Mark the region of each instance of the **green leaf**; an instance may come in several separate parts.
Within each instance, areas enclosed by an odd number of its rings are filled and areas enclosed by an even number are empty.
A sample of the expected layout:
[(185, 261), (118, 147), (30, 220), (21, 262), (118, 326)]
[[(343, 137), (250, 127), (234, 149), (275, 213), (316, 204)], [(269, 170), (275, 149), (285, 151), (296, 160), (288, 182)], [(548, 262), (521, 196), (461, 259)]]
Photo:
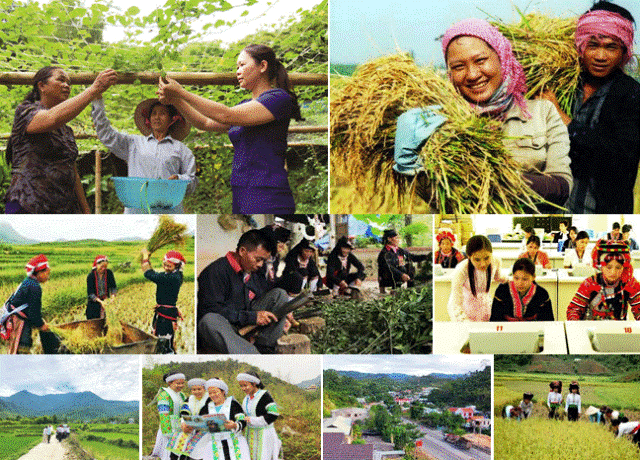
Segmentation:
[(71, 19), (74, 19), (85, 15), (87, 12), (88, 11), (84, 8), (75, 8), (69, 13), (68, 17)]
[(136, 6), (132, 6), (126, 10), (125, 15), (130, 16), (135, 16), (139, 14), (140, 13), (140, 9)]

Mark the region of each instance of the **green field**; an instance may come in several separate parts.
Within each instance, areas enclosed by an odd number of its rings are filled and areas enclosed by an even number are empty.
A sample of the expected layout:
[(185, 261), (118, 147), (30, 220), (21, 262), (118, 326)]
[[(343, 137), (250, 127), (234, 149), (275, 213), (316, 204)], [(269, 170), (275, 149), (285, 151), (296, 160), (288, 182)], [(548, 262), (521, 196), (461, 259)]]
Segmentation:
[[(155, 305), (155, 285), (143, 277), (137, 257), (145, 241), (126, 242), (108, 242), (89, 240), (69, 243), (52, 243), (17, 246), (1, 246), (0, 264), (3, 268), (0, 274), (0, 299), (5, 300), (12, 294), (25, 276), (24, 266), (31, 257), (40, 253), (46, 254), (50, 261), (51, 271), (50, 279), (43, 285), (42, 314), (45, 320), (53, 325), (86, 319), (85, 314), (87, 296), (86, 278), (90, 271), (96, 254), (106, 254), (110, 260), (109, 268), (114, 271), (119, 294), (106, 307), (108, 317), (113, 316), (149, 333)], [(183, 253), (187, 261), (184, 271), (184, 282), (181, 288), (178, 305), (185, 319), (178, 322), (179, 327), (176, 333), (176, 346), (179, 353), (193, 353), (194, 304), (194, 238), (189, 238), (185, 246), (176, 248)], [(161, 270), (163, 254), (173, 247), (168, 246), (151, 255), (151, 263), (155, 270)], [(35, 338), (32, 354), (39, 352), (39, 339)], [(130, 268), (123, 268), (124, 264), (130, 264)], [(0, 345), (1, 353), (5, 345)]]
[(43, 428), (38, 427), (39, 434), (27, 435), (18, 435), (13, 432), (7, 432), (6, 425), (0, 424), (2, 428), (0, 432), (0, 457), (4, 460), (15, 460), (17, 459), (26, 453), (39, 443), (42, 442), (42, 435), (41, 431)]
[(78, 439), (81, 447), (97, 460), (133, 460), (138, 459), (139, 453), (139, 424), (90, 424), (72, 424), (71, 429), (77, 432)]
[(522, 398), (522, 394), (528, 391), (534, 393), (534, 403), (546, 404), (546, 398), (549, 391), (549, 382), (555, 380), (563, 381), (563, 393), (566, 394), (569, 382), (573, 380), (579, 380), (582, 405), (585, 408), (591, 405), (598, 407), (605, 405), (616, 408), (636, 411), (640, 411), (640, 401), (637, 396), (640, 392), (640, 383), (621, 383), (611, 381), (613, 377), (597, 376), (578, 377), (574, 375), (507, 373), (495, 372), (494, 377), (494, 404), (496, 416), (500, 416), (501, 408), (508, 404), (518, 404)]

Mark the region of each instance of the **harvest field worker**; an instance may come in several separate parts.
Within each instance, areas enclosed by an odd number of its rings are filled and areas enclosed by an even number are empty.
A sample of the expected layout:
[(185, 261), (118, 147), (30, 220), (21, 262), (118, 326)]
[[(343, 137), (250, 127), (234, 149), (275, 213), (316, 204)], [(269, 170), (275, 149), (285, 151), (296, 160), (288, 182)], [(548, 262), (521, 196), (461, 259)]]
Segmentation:
[[(333, 295), (346, 294), (351, 287), (359, 288), (366, 277), (364, 264), (353, 254), (353, 247), (349, 242), (347, 237), (343, 236), (338, 239), (335, 246), (329, 255), (326, 269), (327, 287), (333, 290)], [(355, 274), (351, 272), (352, 265), (356, 270)]]
[(547, 398), (548, 414), (548, 418), (552, 419), (559, 416), (558, 409), (561, 408), (562, 399), (563, 399), (561, 392), (561, 382), (550, 382), (550, 391)]
[(247, 428), (246, 433), (250, 451), (251, 460), (278, 460), (282, 444), (275, 430), (274, 423), (280, 415), (276, 404), (269, 392), (265, 389), (257, 372), (251, 372), (237, 374), (237, 380), (242, 390), (246, 395), (243, 401), (242, 406), (246, 415), (245, 420)]
[(535, 283), (535, 265), (529, 258), (520, 258), (514, 263), (512, 271), (513, 275), (513, 281), (501, 284), (496, 289), (492, 303), (490, 321), (554, 321), (552, 304), (548, 292), (542, 287)]
[(110, 69), (102, 71), (91, 85), (79, 94), (69, 99), (70, 91), (70, 78), (63, 69), (53, 66), (46, 66), (35, 72), (33, 88), (16, 110), (12, 131), (7, 147), (7, 157), (12, 165), (12, 178), (5, 197), (5, 214), (22, 213), (40, 214), (45, 213), (91, 213), (77, 170), (76, 161), (78, 150), (72, 129), (66, 125), (83, 111), (85, 107), (117, 81), (116, 72)]
[(154, 316), (152, 322), (153, 334), (157, 336), (169, 336), (170, 348), (169, 352), (174, 352), (174, 335), (177, 328), (177, 322), (182, 316), (177, 306), (176, 306), (181, 285), (183, 281), (183, 269), (186, 262), (184, 256), (180, 252), (173, 250), (167, 252), (163, 259), (163, 272), (157, 272), (152, 269), (149, 259), (149, 251), (145, 249), (142, 250), (142, 262), (141, 266), (145, 277), (157, 285), (156, 292), (156, 304)]
[(615, 434), (617, 439), (625, 435), (633, 435), (633, 442), (637, 444), (640, 448), (640, 422), (636, 421), (630, 422), (622, 422), (617, 419), (616, 420), (612, 420), (611, 424), (615, 429)]
[(455, 268), (459, 262), (461, 262), (466, 257), (452, 245), (455, 243), (455, 238), (454, 234), (447, 230), (443, 230), (436, 235), (436, 239), (439, 248), (436, 252), (434, 258), (434, 263), (439, 264), (444, 268)]
[(565, 404), (565, 409), (567, 413), (569, 421), (577, 421), (581, 413), (581, 398), (579, 389), (579, 385), (577, 381), (571, 381), (569, 388), (569, 393), (567, 396)]
[[(157, 99), (147, 99), (139, 103), (134, 112), (134, 121), (142, 135), (121, 134), (112, 127), (106, 115), (104, 103), (101, 97), (92, 102), (91, 114), (99, 140), (118, 157), (127, 162), (128, 177), (139, 177), (155, 179), (188, 180), (187, 193), (193, 193), (197, 183), (195, 157), (189, 148), (181, 142), (190, 133), (190, 126), (176, 108), (171, 105), (164, 105)], [(163, 213), (179, 214), (185, 212), (181, 204)], [(145, 209), (124, 208), (126, 214), (145, 213)]]
[(452, 321), (488, 321), (491, 315), (492, 303), (492, 298), (490, 294), (491, 281), (502, 283), (507, 281), (500, 276), (501, 261), (493, 256), (491, 243), (488, 238), (483, 235), (474, 235), (468, 241), (466, 247), (467, 258), (458, 264), (453, 275), (450, 295), (447, 307), (449, 315)]
[(162, 460), (173, 460), (179, 457), (172, 453), (167, 449), (169, 441), (174, 434), (181, 431), (180, 418), (180, 411), (186, 399), (182, 391), (185, 385), (186, 378), (183, 373), (175, 372), (171, 372), (163, 375), (163, 380), (168, 386), (159, 389), (155, 399), (157, 400), (157, 408), (159, 415), (159, 426), (153, 451), (151, 455)]
[[(198, 339), (204, 345), (215, 348), (219, 352), (234, 354), (253, 354), (261, 352), (273, 353), (278, 339), (289, 325), (287, 318), (293, 319), (291, 314), (279, 320), (273, 311), (288, 302), (288, 295), (283, 289), (274, 287), (259, 270), (274, 251), (273, 241), (264, 231), (253, 229), (244, 233), (240, 238), (235, 252), (230, 252), (208, 265), (198, 276), (198, 301), (197, 306), (198, 328)], [(252, 344), (237, 333), (240, 328), (249, 325), (263, 326)]]
[(575, 37), (582, 73), (571, 114), (562, 113), (554, 93), (543, 94), (555, 104), (568, 127), (571, 141), (571, 167), (574, 178), (574, 186), (567, 204), (570, 211), (577, 214), (594, 213), (598, 214), (633, 213), (633, 190), (640, 158), (640, 84), (622, 71), (633, 55), (634, 19), (626, 9), (606, 1), (600, 1), (578, 19)]
[(486, 21), (478, 19), (466, 19), (451, 26), (445, 33), (442, 40), (442, 48), (450, 79), (460, 94), (482, 114), (503, 121), (504, 143), (506, 148), (523, 167), (525, 179), (533, 190), (550, 202), (560, 205), (564, 204), (570, 192), (572, 181), (569, 156), (569, 139), (566, 127), (553, 105), (547, 100), (525, 100), (524, 95), (527, 89), (524, 72), (512, 51), (511, 42)]
[(32, 345), (31, 330), (35, 328), (41, 331), (48, 331), (49, 327), (41, 315), (42, 306), (41, 302), (42, 296), (42, 290), (41, 285), (49, 279), (50, 271), (48, 260), (45, 255), (41, 254), (32, 258), (25, 266), (27, 276), (12, 295), (7, 302), (7, 309), (10, 315), (6, 322), (7, 329), (10, 333), (9, 354), (28, 353)]
[(519, 256), (521, 258), (527, 258), (531, 260), (535, 265), (541, 266), (546, 269), (552, 269), (551, 263), (548, 256), (545, 252), (540, 250), (541, 242), (539, 237), (535, 235), (531, 235), (527, 241), (527, 251)]
[(310, 240), (304, 238), (296, 245), (292, 249), (285, 258), (285, 264), (284, 275), (292, 273), (297, 273), (301, 275), (303, 279), (303, 289), (308, 288), (311, 292), (315, 292), (318, 288), (322, 286), (322, 282), (319, 270), (314, 259), (316, 252), (314, 245)]
[(117, 288), (115, 278), (113, 272), (108, 268), (108, 258), (104, 255), (97, 255), (94, 260), (92, 270), (87, 277), (87, 287), (88, 301), (86, 311), (87, 320), (99, 318), (105, 318), (106, 314), (104, 307), (104, 300), (108, 298), (114, 298), (117, 293)]
[(532, 401), (534, 394), (529, 392), (523, 393), (523, 398), (520, 403), (519, 406), (522, 412), (522, 418), (526, 419), (531, 415), (533, 408), (533, 403)]
[(567, 320), (622, 320), (626, 319), (629, 307), (636, 321), (640, 319), (640, 283), (634, 278), (628, 246), (624, 242), (599, 240), (592, 254), (593, 266), (599, 272), (583, 281), (567, 309)]
[(171, 79), (166, 83), (160, 80), (158, 94), (162, 102), (174, 104), (195, 127), (207, 131), (228, 132), (234, 148), (231, 182), (233, 198), (233, 213), (242, 214), (294, 214), (295, 206), (285, 167), (285, 154), (287, 147), (287, 135), (290, 119), (302, 120), (296, 94), (292, 91), (287, 72), (282, 63), (277, 59), (273, 50), (265, 45), (251, 44), (238, 55), (236, 73), (240, 87), (251, 92), (252, 97), (231, 108), (186, 91), (179, 83)]
[(383, 247), (377, 258), (378, 280), (381, 293), (385, 293), (386, 288), (389, 287), (393, 290), (399, 288), (402, 284), (406, 282), (408, 287), (414, 287), (415, 267), (412, 262), (418, 262), (426, 260), (428, 256), (422, 255), (415, 255), (402, 248), (399, 247), (400, 239), (398, 232), (394, 229), (388, 229), (383, 232), (382, 243)]

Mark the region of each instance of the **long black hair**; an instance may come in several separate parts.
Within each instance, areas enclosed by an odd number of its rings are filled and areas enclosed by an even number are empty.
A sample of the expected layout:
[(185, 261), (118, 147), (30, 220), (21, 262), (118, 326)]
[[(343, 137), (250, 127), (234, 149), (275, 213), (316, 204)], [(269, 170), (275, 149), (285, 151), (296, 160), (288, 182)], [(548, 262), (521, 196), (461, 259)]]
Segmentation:
[[(480, 250), (486, 250), (492, 253), (492, 246), (490, 241), (485, 235), (473, 235), (468, 241), (466, 247), (466, 254), (469, 259), (468, 267), (467, 268), (471, 291), (473, 296), (476, 297), (475, 278), (475, 268), (470, 259), (472, 254)], [(490, 288), (491, 278), (491, 264), (488, 265), (487, 272), (487, 281), (486, 292), (488, 292)]]
[(290, 82), (287, 71), (282, 63), (276, 58), (274, 50), (266, 45), (258, 44), (251, 44), (243, 49), (248, 54), (259, 64), (263, 61), (267, 62), (268, 77), (270, 81), (274, 81), (277, 87), (286, 91), (292, 98), (294, 103), (293, 105), (292, 118), (299, 121), (303, 120), (301, 114), (297, 96), (293, 91)]

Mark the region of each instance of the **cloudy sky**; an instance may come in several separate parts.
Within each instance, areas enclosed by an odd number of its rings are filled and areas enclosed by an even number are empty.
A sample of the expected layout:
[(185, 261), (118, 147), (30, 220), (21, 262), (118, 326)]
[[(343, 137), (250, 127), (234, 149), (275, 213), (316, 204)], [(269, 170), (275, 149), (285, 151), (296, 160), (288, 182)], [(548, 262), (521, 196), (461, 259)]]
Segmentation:
[(10, 396), (24, 389), (36, 395), (61, 394), (75, 392), (90, 391), (107, 400), (134, 401), (140, 398), (140, 384), (139, 357), (118, 355), (109, 356), (73, 355), (57, 356), (53, 355), (39, 356), (14, 356), (0, 355), (0, 396)]
[(432, 373), (459, 374), (480, 370), (493, 362), (492, 355), (475, 355), (471, 356), (457, 355), (324, 355), (324, 369), (331, 369), (345, 371), (354, 371), (364, 373), (400, 373), (418, 376), (424, 376)]
[[(519, 17), (515, 7), (524, 12), (538, 12), (553, 17), (573, 17), (585, 12), (593, 4), (592, 0), (426, 0), (419, 1), (407, 0), (367, 0), (331, 0), (330, 15), (330, 63), (361, 63), (378, 56), (392, 53), (396, 50), (413, 51), (417, 60), (422, 64), (444, 64), (439, 38), (449, 26), (458, 21), (472, 17), (485, 19), (497, 18), (505, 22), (514, 22)], [(638, 23), (640, 19), (640, 3), (636, 0), (614, 0), (615, 3), (629, 10)], [(638, 47), (638, 33), (634, 44)]]
[(223, 361), (231, 359), (253, 365), (288, 383), (295, 384), (316, 378), (321, 374), (322, 367), (321, 362), (322, 356), (318, 355), (235, 355), (231, 358), (223, 355), (218, 356), (214, 355), (199, 356), (189, 355), (182, 355), (162, 356), (148, 355), (143, 357), (143, 367), (150, 368), (158, 363), (175, 362), (200, 362)]
[[(61, 240), (101, 239), (111, 241), (127, 237), (134, 237), (138, 239), (148, 239), (152, 234), (158, 223), (158, 215), (86, 215), (49, 215), (45, 217), (37, 215), (0, 215), (0, 222), (9, 222), (14, 230), (26, 238), (44, 242), (52, 242)], [(187, 224), (189, 233), (194, 231), (196, 223), (195, 215), (174, 215), (173, 218), (178, 222)], [(0, 232), (0, 242), (3, 236)]]

